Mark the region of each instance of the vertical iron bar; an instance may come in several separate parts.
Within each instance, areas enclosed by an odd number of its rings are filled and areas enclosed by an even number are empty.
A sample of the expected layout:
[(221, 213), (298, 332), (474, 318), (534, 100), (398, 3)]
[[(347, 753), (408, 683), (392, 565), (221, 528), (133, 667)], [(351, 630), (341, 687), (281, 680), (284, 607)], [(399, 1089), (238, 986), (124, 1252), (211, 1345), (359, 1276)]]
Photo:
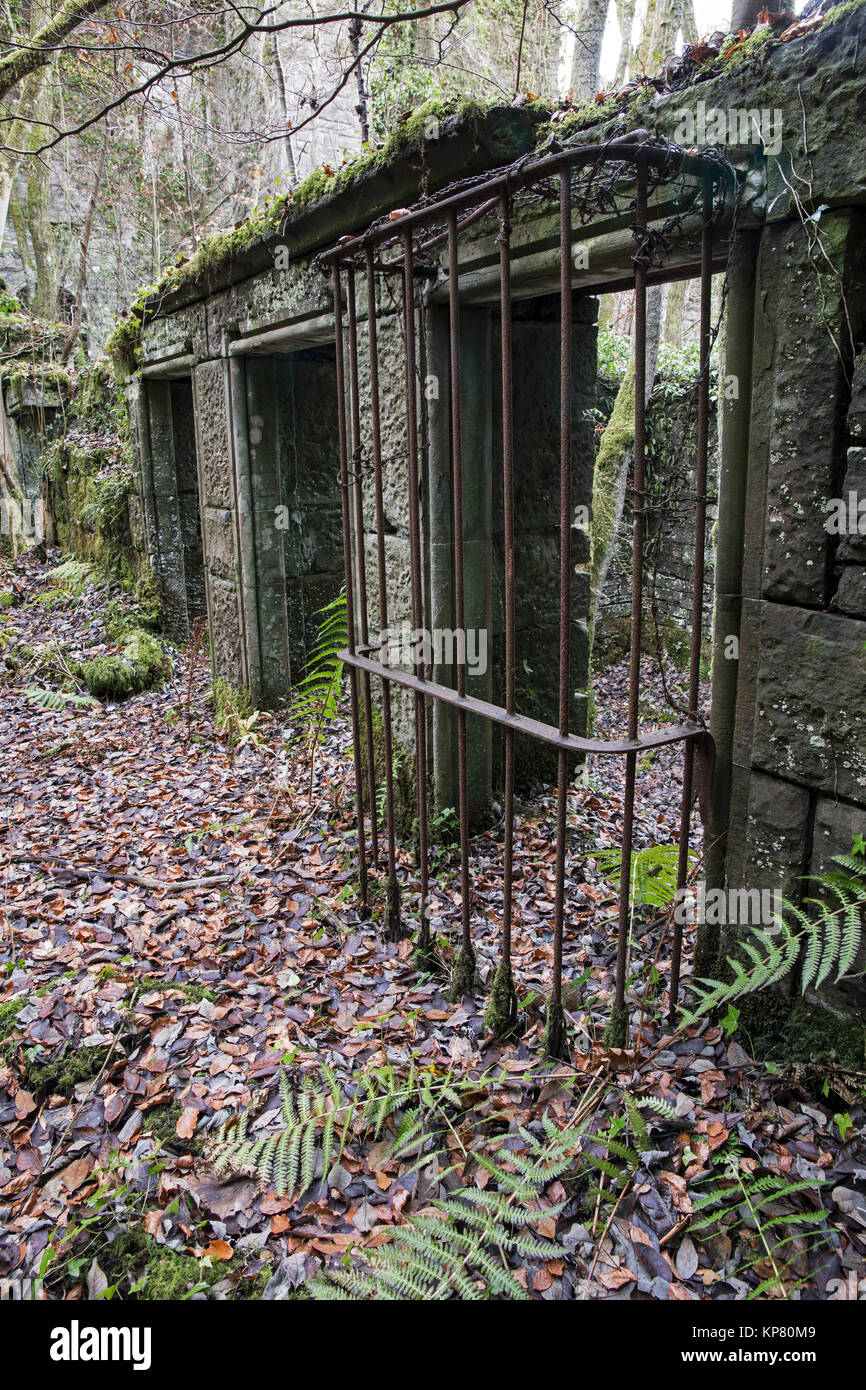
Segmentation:
[[(422, 680), (426, 677), (421, 640), (424, 627), (419, 503), (418, 440), (414, 284), (414, 258), (411, 229), (403, 233), (403, 290), (404, 308), (406, 405), (409, 499), (411, 581), (415, 655), (414, 670), (416, 677)], [(424, 694), (415, 692), (416, 790), (418, 818), (420, 886), (420, 921), (418, 949), (422, 958), (430, 953), (430, 940), (428, 913), (428, 892), (426, 715)]]
[[(560, 173), (560, 313), (561, 320), (560, 389), (560, 621), (559, 662), (559, 732), (563, 737), (568, 733), (571, 685), (570, 643), (572, 570), (571, 559), (572, 339), (571, 190), (569, 165), (563, 164)], [(565, 1056), (567, 1043), (562, 1006), (562, 971), (567, 823), (568, 754), (560, 749), (558, 764), (553, 975), (546, 1033), (546, 1049), (552, 1055)]]
[[(388, 606), (384, 530), (384, 510), (382, 472), (380, 407), (374, 257), (372, 248), (366, 248), (365, 269), (367, 282), (368, 342), (370, 369), (370, 396), (372, 447), (374, 480), (381, 638), (384, 642), (388, 628)], [(388, 898), (385, 933), (388, 939), (398, 939), (402, 934), (400, 915), (400, 893), (396, 869), (396, 842), (394, 804), (392, 724), (390, 683), (382, 680), (383, 749), (385, 764), (386, 814), (388, 872)]]
[[(449, 313), (453, 537), (456, 627), (465, 644), (463, 482), (459, 277), (457, 211), (452, 209), (448, 215), (447, 240), (449, 287)], [(475, 956), (471, 932), (471, 910), (469, 864), (469, 824), (466, 715), (461, 708), (457, 713), (459, 824), (461, 871), (461, 950), (454, 974), (453, 993), (458, 997), (472, 989), (475, 972)], [(462, 660), (458, 635), (457, 660), (457, 690), (462, 697), (466, 694), (465, 646)]]
[[(361, 470), (362, 457), (358, 365), (358, 349), (355, 268), (350, 265), (347, 269), (347, 289), (351, 420), (352, 432), (352, 484), (354, 497), (359, 633), (362, 646), (367, 648), (369, 644), (369, 632), (367, 606), (366, 561), (364, 541), (363, 497)], [(370, 812), (371, 850), (372, 865), (376, 869), (378, 862), (378, 837), (376, 801), (375, 757), (370, 676), (365, 671), (363, 678), (364, 717), (365, 723), (368, 788)]]
[[(712, 181), (705, 175), (703, 193), (703, 217), (701, 251), (700, 310), (700, 361), (697, 430), (695, 546), (693, 572), (692, 617), (689, 678), (689, 719), (697, 723), (699, 708), (700, 672), (703, 619), (706, 531), (709, 414), (709, 368), (711, 325), (712, 249)], [(694, 772), (694, 741), (687, 739), (684, 750), (677, 886), (680, 891), (685, 887), (689, 870), (689, 844)], [(674, 922), (669, 1002), (671, 1019), (676, 1011), (680, 978), (683, 929), (677, 913)]]
[[(633, 539), (628, 726), (628, 738), (637, 737), (640, 679), (645, 508), (645, 438), (647, 250), (645, 241), (647, 226), (647, 165), (642, 159), (637, 162), (637, 184), (635, 222), (635, 334), (633, 492)], [(614, 1045), (624, 1046), (627, 1038), (628, 1017), (625, 1000), (625, 978), (630, 916), (631, 867), (637, 754), (632, 752), (626, 755), (626, 774), (623, 815), (622, 847), (615, 997), (609, 1040)]]
[[(347, 613), (347, 644), (349, 652), (354, 654), (356, 649), (354, 611), (354, 596), (349, 498), (348, 457), (346, 424), (343, 331), (343, 314), (341, 292), (341, 278), (339, 264), (335, 262), (333, 273), (333, 295), (336, 359), (336, 376), (338, 403), (338, 426), (343, 542)], [(358, 707), (357, 671), (349, 666), (353, 750), (358, 822), (359, 870), (362, 909), (366, 913), (368, 909), (368, 890), (364, 803), (360, 751)]]
[[(513, 392), (512, 307), (510, 253), (510, 197), (505, 193), (499, 203), (499, 254), (500, 288), (503, 492), (504, 548), (505, 670), (505, 701), (507, 714), (515, 714), (515, 567), (514, 563)], [(486, 1019), (492, 1034), (503, 1036), (513, 1031), (517, 1022), (517, 1004), (512, 971), (513, 866), (514, 814), (514, 730), (506, 727), (504, 737), (504, 839), (503, 862), (503, 915), (501, 941), (501, 958), (494, 980)]]

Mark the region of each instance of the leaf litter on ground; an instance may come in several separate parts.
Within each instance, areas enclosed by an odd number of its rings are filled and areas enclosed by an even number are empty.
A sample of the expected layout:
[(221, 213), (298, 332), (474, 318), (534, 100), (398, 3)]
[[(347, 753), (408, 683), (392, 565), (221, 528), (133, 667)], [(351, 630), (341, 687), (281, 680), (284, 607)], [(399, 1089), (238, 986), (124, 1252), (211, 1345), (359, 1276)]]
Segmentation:
[[(539, 1053), (543, 1006), (552, 958), (554, 794), (542, 786), (520, 805), (515, 857), (514, 969), (521, 1006), (519, 1039), (499, 1044), (484, 1034), (485, 996), (497, 959), (502, 900), (501, 825), (472, 838), (473, 928), (478, 956), (477, 993), (449, 1003), (447, 970), (460, 938), (459, 866), (447, 845), (439, 854), (432, 898), (443, 974), (422, 973), (413, 964), (411, 941), (384, 942), (381, 902), (367, 921), (358, 913), (349, 737), (345, 717), (330, 725), (311, 777), (281, 712), (261, 719), (256, 739), (234, 748), (214, 723), (208, 668), (173, 650), (166, 685), (119, 704), (36, 707), (27, 697), (35, 649), (59, 645), (67, 665), (115, 647), (105, 629), (106, 607), (126, 602), (119, 587), (88, 583), (83, 603), (42, 605), (47, 567), (28, 557), (17, 564), (18, 605), (5, 611), (0, 748), (5, 809), (3, 925), (0, 949), (0, 1278), (40, 1278), (47, 1297), (158, 1296), (155, 1270), (174, 1271), (170, 1297), (287, 1297), (355, 1249), (375, 1249), (462, 1182), (489, 1182), (476, 1150), (521, 1153), (523, 1131), (540, 1136), (545, 1116), (561, 1129), (584, 1117), (572, 1176), (552, 1182), (537, 1220), (562, 1258), (525, 1261), (516, 1274), (529, 1296), (543, 1299), (746, 1298), (768, 1280), (768, 1296), (826, 1295), (828, 1280), (862, 1275), (866, 1238), (862, 1079), (832, 1068), (832, 1091), (820, 1094), (827, 1067), (766, 1067), (710, 1021), (674, 1034), (665, 1022), (669, 935), (663, 914), (637, 911), (630, 957), (630, 1046), (614, 1054), (602, 1041), (614, 991), (616, 890), (598, 857), (619, 843), (622, 763), (599, 758), (570, 788), (564, 995), (573, 1045), (569, 1064), (548, 1064)], [(281, 1071), (298, 1084), (331, 1068), (347, 1102), (377, 1067), (405, 1077), (412, 1066), (428, 1077), (457, 1079), (460, 1101), (442, 1130), (407, 1157), (389, 1157), (394, 1129), (350, 1135), (335, 1164), (301, 1192), (280, 1193), (250, 1172), (216, 1173), (211, 1155), (227, 1120), (248, 1112), (263, 1138), (278, 1124)], [(757, 1182), (778, 1173), (807, 1184), (779, 1272), (736, 1205), (737, 1173)], [(676, 841), (679, 800), (677, 756), (666, 748), (641, 770), (635, 847)], [(623, 1092), (646, 1100), (647, 1141), (617, 1179), (588, 1164), (635, 1142)], [(627, 697), (627, 672), (621, 662), (595, 678), (600, 729), (618, 729)], [(674, 686), (644, 657), (648, 713), (662, 718)], [(728, 1218), (689, 1233), (703, 1193), (732, 1194)], [(399, 853), (405, 915), (410, 923), (415, 875), (410, 848)], [(39, 677), (48, 689), (69, 681), (46, 666)]]

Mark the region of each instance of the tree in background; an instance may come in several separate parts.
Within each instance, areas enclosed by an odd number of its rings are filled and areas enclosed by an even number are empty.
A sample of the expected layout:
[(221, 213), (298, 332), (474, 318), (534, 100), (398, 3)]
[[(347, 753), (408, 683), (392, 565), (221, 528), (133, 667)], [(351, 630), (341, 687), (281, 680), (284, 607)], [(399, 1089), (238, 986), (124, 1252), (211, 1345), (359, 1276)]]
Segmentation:
[(236, 224), (323, 162), (336, 167), (347, 154), (378, 144), (419, 101), (473, 99), (508, 102), (532, 95), (548, 100), (592, 100), (599, 89), (603, 39), (614, 12), (620, 35), (614, 83), (657, 69), (679, 43), (697, 37), (693, 0), (534, 0), (447, 0), (437, 4), (404, 0), (359, 0), (348, 8), (282, 0), (241, 10), (214, 0), (179, 0), (169, 8), (156, 0), (133, 0), (126, 6), (67, 0), (53, 11), (49, 0), (6, 0), (0, 12), (0, 225), (5, 271), (35, 315), (85, 328), (96, 344), (137, 292), (180, 255), (190, 255), (210, 232)]

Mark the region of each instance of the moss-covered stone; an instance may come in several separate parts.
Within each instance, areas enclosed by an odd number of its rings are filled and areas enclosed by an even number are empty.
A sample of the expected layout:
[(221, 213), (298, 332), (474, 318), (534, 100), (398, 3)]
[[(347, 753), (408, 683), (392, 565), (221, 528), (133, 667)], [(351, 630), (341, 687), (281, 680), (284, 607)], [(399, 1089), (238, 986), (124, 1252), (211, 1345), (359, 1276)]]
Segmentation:
[(738, 1004), (740, 1011), (739, 1032), (750, 1051), (757, 1059), (796, 1063), (833, 1061), (866, 1072), (866, 1030), (862, 1022), (842, 1020), (822, 1008), (810, 1004), (799, 995), (791, 997), (774, 990), (765, 990), (745, 997)]
[(80, 674), (92, 695), (100, 699), (123, 700), (144, 690), (158, 687), (162, 684), (169, 669), (168, 660), (159, 642), (151, 634), (136, 629), (127, 638), (121, 655), (103, 656), (84, 662), (80, 668)]
[(140, 358), (142, 327), (142, 315), (134, 309), (117, 321), (105, 345), (105, 350), (114, 365), (115, 370), (120, 380), (124, 379), (136, 369)]
[(53, 517), (59, 544), (66, 551), (133, 586), (142, 571), (144, 559), (137, 546), (142, 542), (133, 525), (133, 515), (140, 516), (142, 502), (138, 494), (138, 457), (125, 399), (107, 363), (101, 360), (80, 375), (66, 416), (64, 432), (44, 451), (41, 462), (46, 500)]

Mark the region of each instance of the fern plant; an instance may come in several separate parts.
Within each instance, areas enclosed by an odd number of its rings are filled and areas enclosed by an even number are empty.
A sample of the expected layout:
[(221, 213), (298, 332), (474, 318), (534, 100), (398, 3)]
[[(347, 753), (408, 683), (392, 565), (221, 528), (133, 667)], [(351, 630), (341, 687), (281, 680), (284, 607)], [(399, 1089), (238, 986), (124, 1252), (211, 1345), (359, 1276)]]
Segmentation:
[(337, 715), (342, 677), (342, 663), (338, 653), (347, 646), (347, 609), (345, 587), (336, 597), (317, 611), (316, 617), (320, 619), (314, 644), (309, 654), (303, 675), (293, 690), (289, 719), (305, 741), (310, 763), (310, 796), (314, 785), (315, 754), (323, 738), (325, 727)]
[[(603, 1203), (616, 1203), (638, 1170), (642, 1155), (653, 1147), (647, 1123), (640, 1111), (648, 1106), (667, 1117), (671, 1107), (662, 1112), (665, 1102), (652, 1098), (637, 1100), (628, 1092), (624, 1092), (625, 1114), (615, 1115), (606, 1128), (585, 1136), (582, 1151), (583, 1160), (606, 1180), (607, 1186), (602, 1181), (590, 1183), (587, 1196), (596, 1200), (596, 1210)], [(604, 1152), (603, 1156), (591, 1153), (587, 1148), (588, 1144), (602, 1148)], [(631, 1143), (627, 1142), (627, 1130), (631, 1130)]]
[(273, 1184), (279, 1196), (295, 1196), (311, 1187), (318, 1170), (324, 1181), (351, 1138), (379, 1139), (389, 1121), (394, 1119), (396, 1132), (390, 1151), (394, 1158), (403, 1158), (421, 1147), (433, 1128), (444, 1123), (447, 1109), (460, 1109), (464, 1095), (476, 1093), (486, 1078), (468, 1080), (447, 1072), (441, 1076), (417, 1068), (413, 1062), (403, 1078), (388, 1064), (361, 1073), (353, 1096), (344, 1099), (338, 1078), (331, 1068), (322, 1063), (319, 1078), (309, 1072), (296, 1086), (286, 1069), (281, 1069), (279, 1083), (281, 1130), (259, 1137), (249, 1131), (260, 1104), (229, 1120), (209, 1147), (208, 1156), (216, 1173), (252, 1174), (264, 1185)]
[(24, 694), (26, 701), (42, 708), (54, 711), (64, 711), (68, 706), (79, 707), (91, 707), (99, 705), (99, 701), (88, 695), (83, 695), (73, 691), (55, 691), (31, 685), (26, 687)]
[[(645, 906), (664, 909), (673, 903), (676, 894), (679, 853), (679, 846), (674, 844), (650, 846), (639, 851), (632, 851), (630, 870), (630, 892), (632, 905), (636, 907)], [(603, 877), (618, 883), (621, 874), (622, 854), (621, 849), (611, 849), (596, 855)], [(690, 850), (690, 862), (697, 856)]]
[(560, 1129), (545, 1116), (543, 1139), (520, 1127), (526, 1151), (494, 1156), (477, 1151), (474, 1156), (493, 1182), (482, 1188), (474, 1184), (464, 1185), (453, 1194), (432, 1204), (436, 1214), (417, 1214), (400, 1227), (389, 1244), (347, 1255), (342, 1265), (326, 1269), (306, 1286), (316, 1300), (403, 1300), (424, 1301), (504, 1299), (525, 1300), (529, 1297), (511, 1268), (511, 1259), (546, 1259), (562, 1257), (561, 1247), (532, 1230), (537, 1222), (557, 1216), (563, 1206), (540, 1206), (545, 1186), (571, 1169), (579, 1134), (573, 1129)]
[(861, 946), (863, 910), (866, 905), (866, 861), (858, 853), (834, 857), (840, 868), (813, 879), (820, 895), (807, 896), (802, 905), (782, 899), (782, 912), (771, 929), (747, 926), (739, 946), (743, 954), (726, 957), (730, 978), (724, 981), (713, 979), (694, 980), (689, 984), (696, 1006), (681, 1013), (680, 1024), (684, 1027), (737, 998), (781, 982), (801, 962), (801, 988), (804, 994), (808, 988), (818, 989), (831, 975), (836, 983), (851, 970)]
[(347, 614), (345, 588), (334, 599), (317, 611), (316, 616), (319, 620), (314, 645), (309, 653), (304, 672), (293, 692), (291, 714), (298, 723), (320, 731), (337, 713), (343, 665), (338, 654), (347, 645)]
[(822, 1184), (818, 1179), (794, 1180), (781, 1173), (770, 1172), (758, 1177), (741, 1169), (739, 1146), (735, 1146), (724, 1155), (724, 1171), (720, 1178), (711, 1179), (710, 1190), (694, 1197), (692, 1214), (688, 1226), (689, 1234), (699, 1237), (713, 1234), (736, 1222), (744, 1221), (756, 1231), (759, 1244), (758, 1253), (737, 1268), (743, 1274), (762, 1263), (772, 1270), (748, 1295), (750, 1301), (780, 1291), (785, 1298), (805, 1281), (794, 1277), (791, 1267), (792, 1253), (789, 1247), (804, 1234), (818, 1247), (829, 1237), (813, 1229), (828, 1213), (821, 1207), (801, 1208), (803, 1194), (819, 1195)]

